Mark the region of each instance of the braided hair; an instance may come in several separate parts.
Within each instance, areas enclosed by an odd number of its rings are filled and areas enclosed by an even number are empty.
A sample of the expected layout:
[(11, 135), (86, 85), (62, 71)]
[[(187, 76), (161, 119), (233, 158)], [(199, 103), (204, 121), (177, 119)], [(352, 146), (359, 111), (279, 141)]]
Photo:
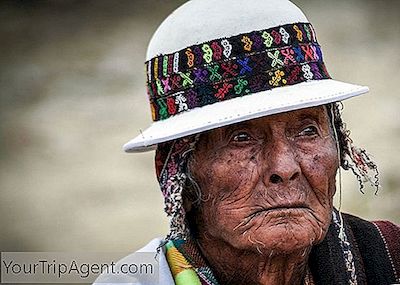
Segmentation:
[(364, 149), (354, 146), (351, 138), (350, 137), (350, 131), (346, 128), (346, 124), (342, 121), (341, 112), (343, 109), (343, 104), (340, 102), (334, 102), (326, 105), (330, 118), (337, 135), (340, 157), (340, 166), (345, 170), (351, 170), (355, 176), (359, 184), (359, 189), (362, 193), (366, 182), (369, 182), (371, 186), (375, 188), (375, 195), (380, 187), (379, 173), (378, 168), (374, 161), (371, 159), (369, 154)]

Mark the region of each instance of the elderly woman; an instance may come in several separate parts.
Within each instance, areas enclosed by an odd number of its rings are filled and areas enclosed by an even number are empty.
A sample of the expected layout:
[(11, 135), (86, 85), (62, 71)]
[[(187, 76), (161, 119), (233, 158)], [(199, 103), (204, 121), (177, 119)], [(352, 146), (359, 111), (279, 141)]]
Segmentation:
[(354, 146), (340, 116), (340, 101), (367, 92), (369, 88), (332, 80), (327, 72), (314, 29), (302, 12), (287, 0), (192, 0), (171, 14), (158, 29), (149, 45), (146, 66), (149, 98), (154, 122), (150, 127), (123, 147), (130, 153), (156, 149), (156, 167), (158, 179), (165, 199), (165, 211), (171, 219), (170, 234), (164, 239), (153, 240), (144, 250), (151, 251), (158, 250), (160, 255), (160, 284), (391, 284), (400, 281), (400, 228), (389, 222), (368, 222), (353, 216), (342, 214), (333, 207), (333, 196), (338, 190), (335, 177), (340, 167), (355, 174), (362, 189), (364, 181), (369, 181), (374, 187), (379, 188), (377, 168), (365, 151)]

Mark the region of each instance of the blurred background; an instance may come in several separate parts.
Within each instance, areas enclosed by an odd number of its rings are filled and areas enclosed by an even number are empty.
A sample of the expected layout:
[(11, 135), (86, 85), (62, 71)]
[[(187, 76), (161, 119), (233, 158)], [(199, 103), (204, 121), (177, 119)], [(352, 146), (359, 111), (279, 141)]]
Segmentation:
[[(124, 154), (120, 146), (150, 124), (150, 111), (144, 86), (145, 76), (143, 63), (147, 44), (156, 28), (167, 15), (185, 1), (179, 0), (112, 0), (4, 1), (0, 2), (0, 197), (0, 251), (134, 251), (156, 236), (164, 236), (168, 229), (168, 222), (163, 212), (163, 204), (155, 178), (152, 153), (132, 155)], [(316, 29), (325, 55), (325, 61), (332, 76), (337, 79), (367, 85), (372, 89), (368, 95), (345, 102), (344, 116), (356, 145), (366, 147), (380, 167), (382, 188), (376, 197), (372, 188), (365, 189), (365, 194), (360, 193), (355, 178), (349, 173), (343, 173), (343, 210), (368, 219), (389, 219), (400, 224), (400, 103), (399, 88), (400, 76), (400, 1), (394, 0), (294, 0), (306, 13)]]

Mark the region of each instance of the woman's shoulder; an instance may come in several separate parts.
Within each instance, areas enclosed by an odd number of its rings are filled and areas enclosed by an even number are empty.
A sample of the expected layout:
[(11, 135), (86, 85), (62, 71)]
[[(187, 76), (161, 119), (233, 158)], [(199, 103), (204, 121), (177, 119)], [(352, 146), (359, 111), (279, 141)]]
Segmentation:
[(148, 243), (144, 246), (138, 250), (137, 249), (136, 253), (141, 252), (157, 252), (158, 248), (164, 243), (164, 240), (162, 238), (158, 237), (153, 239)]
[(397, 255), (399, 255), (400, 245), (400, 226), (390, 221), (382, 220), (368, 221), (359, 217), (354, 216), (349, 214), (343, 214), (343, 217), (346, 223), (351, 229), (354, 234), (359, 241), (370, 241), (373, 239), (379, 238), (392, 250), (396, 250)]
[(376, 268), (377, 265), (383, 269), (387, 269), (391, 268), (397, 281), (400, 277), (400, 227), (392, 222), (379, 220), (377, 221), (368, 221), (352, 215), (344, 214), (343, 216), (347, 226), (350, 228), (363, 259), (365, 266), (370, 266)]
[(124, 284), (139, 285), (159, 284), (172, 285), (174, 284), (172, 276), (165, 255), (164, 249), (162, 246), (164, 243), (163, 239), (159, 238), (155, 238), (135, 252), (121, 259), (116, 263), (115, 268), (112, 274), (102, 273), (92, 285), (114, 285), (124, 283)]

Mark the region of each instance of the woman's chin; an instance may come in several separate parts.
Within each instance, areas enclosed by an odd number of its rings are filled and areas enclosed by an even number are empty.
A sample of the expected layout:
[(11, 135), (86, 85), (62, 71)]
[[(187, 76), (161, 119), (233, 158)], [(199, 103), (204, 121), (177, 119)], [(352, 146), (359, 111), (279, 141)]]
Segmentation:
[(322, 241), (326, 233), (326, 229), (325, 229), (315, 222), (294, 213), (293, 215), (290, 214), (285, 216), (272, 214), (268, 219), (264, 219), (264, 222), (255, 226), (247, 231), (239, 238), (242, 244), (237, 246), (240, 247), (255, 250), (261, 253), (270, 254), (273, 250), (273, 253), (284, 253), (289, 254), (298, 251), (302, 251)]

